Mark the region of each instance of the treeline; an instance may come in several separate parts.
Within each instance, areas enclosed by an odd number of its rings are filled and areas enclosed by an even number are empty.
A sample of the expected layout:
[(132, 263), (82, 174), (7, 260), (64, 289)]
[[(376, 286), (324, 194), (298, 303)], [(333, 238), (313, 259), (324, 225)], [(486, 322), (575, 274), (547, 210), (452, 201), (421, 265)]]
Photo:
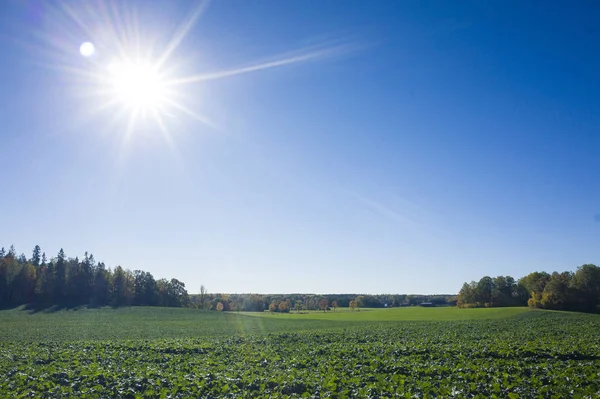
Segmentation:
[(48, 259), (37, 244), (29, 259), (23, 254), (17, 256), (13, 245), (7, 252), (4, 248), (0, 248), (0, 307), (18, 306), (24, 304), (74, 306), (88, 305), (93, 306), (124, 306), (137, 305), (152, 306), (185, 307), (189, 305), (189, 297), (184, 283), (175, 279), (156, 279), (148, 272), (139, 270), (131, 271), (118, 266), (113, 269), (109, 268), (102, 262), (96, 262), (93, 255), (86, 252), (83, 259), (76, 258), (67, 258), (62, 248), (53, 259)]
[(592, 312), (600, 311), (600, 268), (592, 264), (586, 264), (579, 267), (576, 272), (567, 271), (560, 273), (534, 272), (518, 280), (508, 276), (500, 276), (493, 278), (488, 276), (484, 277), (477, 282), (465, 283), (459, 292), (457, 306), (462, 307), (491, 307), (514, 306), (529, 306), (535, 308)]
[(232, 311), (249, 311), (260, 312), (268, 310), (275, 312), (282, 312), (316, 310), (323, 310), (324, 299), (327, 303), (327, 308), (332, 309), (334, 304), (338, 307), (349, 308), (352, 301), (355, 301), (356, 308), (377, 308), (411, 306), (418, 306), (424, 303), (430, 303), (436, 306), (455, 306), (457, 302), (457, 297), (450, 295), (386, 295), (328, 294), (321, 295), (311, 294), (281, 294), (273, 295), (251, 294), (207, 294), (203, 287), (200, 294), (190, 295), (190, 306), (201, 309), (215, 310)]

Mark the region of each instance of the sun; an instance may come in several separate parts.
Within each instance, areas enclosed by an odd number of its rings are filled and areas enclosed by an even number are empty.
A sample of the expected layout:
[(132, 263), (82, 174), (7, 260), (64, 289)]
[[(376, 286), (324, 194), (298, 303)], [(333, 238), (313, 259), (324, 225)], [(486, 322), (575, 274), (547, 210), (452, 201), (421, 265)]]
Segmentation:
[[(64, 32), (65, 38), (56, 41), (52, 35), (43, 36), (51, 48), (60, 49), (57, 67), (73, 78), (73, 85), (78, 95), (87, 100), (92, 99), (84, 119), (100, 117), (107, 131), (121, 139), (123, 148), (133, 142), (136, 136), (152, 137), (158, 133), (165, 139), (166, 144), (174, 150), (175, 135), (186, 134), (188, 123), (202, 123), (208, 130), (223, 131), (222, 126), (206, 116), (199, 106), (208, 103), (202, 99), (205, 93), (199, 85), (209, 81), (307, 62), (343, 52), (349, 47), (343, 43), (319, 43), (239, 66), (210, 72), (193, 72), (189, 68), (194, 66), (182, 48), (184, 41), (207, 7), (208, 0), (197, 0), (196, 4), (171, 33), (163, 30), (160, 24), (146, 23), (139, 19), (138, 10), (124, 2), (116, 2), (109, 7), (91, 8), (74, 3), (62, 2), (58, 6), (48, 8), (53, 14), (56, 31)], [(78, 53), (82, 58), (72, 59), (75, 48), (65, 52), (63, 42), (79, 43)]]
[(133, 111), (142, 112), (157, 112), (165, 108), (168, 103), (170, 94), (167, 88), (167, 81), (165, 76), (162, 76), (158, 68), (149, 62), (131, 61), (113, 61), (106, 68), (106, 76), (105, 83), (107, 87), (107, 93), (112, 101)]

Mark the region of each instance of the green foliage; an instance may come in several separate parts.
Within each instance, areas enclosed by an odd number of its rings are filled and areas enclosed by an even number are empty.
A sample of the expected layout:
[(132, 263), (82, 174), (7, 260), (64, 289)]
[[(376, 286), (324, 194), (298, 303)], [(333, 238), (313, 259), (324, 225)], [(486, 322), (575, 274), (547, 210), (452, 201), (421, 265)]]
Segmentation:
[[(182, 309), (128, 308), (117, 310), (88, 310), (29, 315), (21, 311), (0, 312), (0, 374), (0, 397), (81, 398), (211, 398), (258, 397), (298, 398), (308, 397), (365, 398), (385, 397), (394, 398), (435, 397), (454, 398), (518, 398), (595, 397), (600, 390), (600, 341), (596, 337), (600, 322), (598, 315), (540, 311), (529, 311), (510, 318), (466, 321), (340, 322), (320, 322), (269, 315), (265, 318), (215, 312), (202, 312)], [(68, 329), (99, 318), (118, 329), (129, 324), (134, 334), (110, 333), (106, 336), (83, 335), (84, 339), (74, 339)], [(41, 331), (39, 339), (27, 340), (15, 333), (12, 340), (7, 334), (20, 324), (26, 330)], [(53, 337), (45, 337), (39, 323), (46, 319), (55, 321)], [(461, 313), (494, 313), (497, 309), (459, 310)], [(198, 335), (188, 334), (183, 326), (196, 325)], [(370, 311), (347, 313), (359, 318)], [(433, 313), (439, 309), (422, 309)], [(143, 338), (144, 331), (153, 335)]]
[(532, 308), (536, 308), (556, 310), (573, 310), (591, 312), (598, 311), (600, 306), (600, 267), (590, 264), (580, 266), (575, 273), (569, 272), (558, 273), (534, 272), (522, 278), (517, 282), (510, 276), (501, 276), (494, 278), (484, 277), (478, 282), (464, 283), (459, 293), (458, 300), (458, 306), (463, 308), (478, 307), (519, 306), (527, 305)]
[[(362, 302), (359, 308), (381, 308), (417, 306), (424, 302), (430, 302), (437, 306), (456, 305), (456, 297), (452, 295), (415, 295), (395, 294), (367, 295), (345, 294), (326, 294), (322, 295), (308, 294), (279, 294), (273, 295), (251, 294), (232, 294), (228, 295), (217, 293), (208, 293), (201, 288), (201, 292), (197, 294), (192, 294), (189, 299), (191, 308), (204, 309), (209, 307), (202, 304), (222, 302), (225, 309), (234, 308), (239, 311), (262, 312), (269, 309), (271, 303), (275, 303), (276, 308), (273, 312), (279, 312), (278, 307), (281, 302), (287, 302), (288, 308), (284, 311), (292, 310), (296, 311), (305, 310), (322, 310), (320, 303), (325, 299), (330, 304), (336, 303), (339, 308), (348, 308), (351, 302), (358, 298)], [(299, 308), (295, 307), (299, 302)]]
[(26, 304), (38, 307), (47, 307), (52, 305), (71, 306), (91, 305), (96, 306), (110, 305), (115, 306), (141, 305), (179, 307), (186, 307), (189, 303), (189, 297), (184, 284), (176, 279), (155, 281), (150, 273), (138, 270), (132, 272), (119, 266), (112, 271), (102, 263), (96, 263), (93, 256), (86, 252), (83, 260), (68, 258), (62, 248), (56, 258), (48, 261), (37, 244), (33, 250), (31, 259), (27, 260), (24, 255), (17, 257), (12, 245), (8, 253), (4, 249), (0, 250), (0, 308), (4, 308)]

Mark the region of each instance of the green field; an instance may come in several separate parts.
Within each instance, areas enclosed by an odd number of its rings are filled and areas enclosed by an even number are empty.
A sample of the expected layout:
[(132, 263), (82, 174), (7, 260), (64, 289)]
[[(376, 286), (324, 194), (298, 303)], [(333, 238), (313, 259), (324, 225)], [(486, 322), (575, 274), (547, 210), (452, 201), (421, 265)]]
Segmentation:
[(370, 322), (385, 321), (418, 321), (469, 320), (503, 318), (514, 316), (529, 312), (529, 308), (518, 307), (510, 308), (498, 308), (486, 309), (482, 308), (462, 309), (455, 307), (441, 307), (435, 308), (413, 307), (405, 308), (379, 309), (362, 309), (355, 311), (344, 309), (333, 312), (314, 311), (298, 314), (294, 312), (281, 314), (277, 313), (273, 314), (268, 312), (260, 313), (247, 313), (251, 316), (255, 316), (296, 320), (314, 320), (341, 321), (366, 321)]
[(186, 309), (150, 308), (124, 308), (120, 309), (89, 309), (31, 313), (19, 309), (0, 311), (0, 391), (0, 397), (156, 398), (313, 397), (351, 398), (410, 397), (544, 398), (559, 397), (597, 397), (600, 387), (600, 316), (574, 313), (535, 311), (522, 308), (478, 309), (437, 308), (407, 308), (299, 314), (261, 314), (204, 312)]

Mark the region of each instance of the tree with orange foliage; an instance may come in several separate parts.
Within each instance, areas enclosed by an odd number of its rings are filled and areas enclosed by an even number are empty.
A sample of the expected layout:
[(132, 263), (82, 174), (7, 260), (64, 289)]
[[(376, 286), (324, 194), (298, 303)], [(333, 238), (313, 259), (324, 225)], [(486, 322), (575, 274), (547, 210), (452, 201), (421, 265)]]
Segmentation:
[(216, 306), (216, 310), (220, 312), (224, 310), (223, 309), (224, 307), (222, 302), (218, 302)]
[(334, 313), (338, 307), (338, 305), (337, 301), (333, 301), (331, 304), (331, 306), (334, 310)]
[(289, 311), (289, 306), (287, 302), (283, 301), (279, 303), (278, 307), (279, 311), (284, 313), (288, 311)]
[(319, 306), (324, 312), (328, 309), (329, 303), (327, 299), (321, 299), (319, 302)]

